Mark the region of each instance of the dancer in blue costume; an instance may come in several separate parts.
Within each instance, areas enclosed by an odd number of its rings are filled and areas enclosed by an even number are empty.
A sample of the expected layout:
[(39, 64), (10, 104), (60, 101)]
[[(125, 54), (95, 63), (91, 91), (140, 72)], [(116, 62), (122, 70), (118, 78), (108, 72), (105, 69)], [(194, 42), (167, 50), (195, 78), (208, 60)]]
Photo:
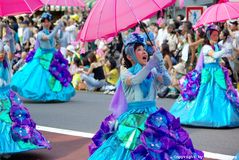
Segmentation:
[(10, 67), (8, 59), (4, 49), (2, 41), (0, 41), (0, 160), (2, 155), (21, 152), (24, 151), (39, 149), (46, 148), (50, 149), (50, 145), (46, 139), (42, 135), (39, 131), (36, 130), (36, 125), (33, 120), (32, 120), (28, 111), (23, 104), (16, 94), (11, 90), (9, 85), (10, 83)]
[(111, 103), (112, 114), (105, 118), (99, 130), (92, 139), (92, 144), (89, 146), (90, 154), (89, 160), (142, 160), (140, 159), (158, 160), (187, 159), (203, 159), (203, 153), (195, 149), (188, 134), (180, 125), (179, 119), (177, 119), (168, 112), (162, 108), (158, 109), (156, 105), (156, 101), (157, 87), (160, 85), (170, 85), (170, 79), (166, 69), (165, 69), (162, 56), (158, 50), (148, 62), (148, 55), (144, 48), (144, 39), (137, 34), (131, 34), (128, 39), (126, 45), (124, 57), (125, 65), (125, 69), (121, 71), (121, 75), (119, 85)]
[(239, 102), (238, 93), (232, 85), (232, 83), (229, 77), (228, 70), (220, 65), (220, 58), (223, 54), (227, 52), (223, 47), (221, 50), (217, 43), (218, 41), (219, 29), (216, 25), (212, 25), (207, 28), (206, 32), (206, 36), (207, 40), (201, 51), (201, 55), (200, 55), (196, 69), (190, 72), (184, 77), (179, 81), (181, 89), (181, 95), (176, 101), (172, 107), (170, 111), (173, 115), (180, 118), (180, 122), (185, 125), (199, 126), (208, 127), (234, 127), (239, 126)]
[(51, 33), (49, 30), (51, 23), (52, 18), (51, 14), (47, 13), (43, 13), (41, 19), (43, 27), (43, 30), (38, 33), (36, 47), (37, 49), (30, 52), (28, 54), (26, 61), (27, 62), (13, 77), (11, 85), (12, 89), (24, 97), (36, 101), (69, 101), (71, 97), (75, 96), (75, 91), (71, 83), (72, 78), (68, 70), (68, 62), (64, 59), (62, 54), (54, 48), (55, 44), (54, 38), (58, 30), (61, 28), (62, 24), (60, 23), (55, 27)]

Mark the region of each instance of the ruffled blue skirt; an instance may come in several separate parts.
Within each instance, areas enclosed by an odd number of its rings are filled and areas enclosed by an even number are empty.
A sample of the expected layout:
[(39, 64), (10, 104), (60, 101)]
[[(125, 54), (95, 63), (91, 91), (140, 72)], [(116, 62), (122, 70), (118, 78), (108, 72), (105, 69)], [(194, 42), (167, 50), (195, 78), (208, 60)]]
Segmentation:
[[(36, 101), (68, 101), (75, 95), (75, 91), (72, 85), (70, 84), (66, 87), (67, 86), (62, 86), (61, 90), (55, 91), (53, 89), (55, 87), (50, 87), (52, 82), (52, 74), (47, 69), (43, 67), (42, 62), (40, 65), (40, 61), (47, 61), (47, 57), (43, 57), (44, 54), (49, 54), (49, 51), (43, 51), (38, 49), (32, 60), (24, 65), (20, 70), (15, 73), (12, 79), (11, 86), (11, 88), (24, 98), (30, 99)], [(54, 51), (50, 51), (51, 54), (55, 54)], [(51, 59), (50, 62), (47, 63), (51, 63)]]
[(186, 131), (180, 127), (180, 123), (178, 119), (174, 118), (172, 115), (162, 108), (161, 107), (158, 111), (155, 102), (135, 102), (129, 104), (128, 111), (124, 113), (116, 119), (113, 115), (108, 116), (102, 123), (99, 131), (95, 135), (92, 139), (92, 143), (89, 147), (91, 156), (90, 155), (89, 160), (97, 160), (101, 159), (106, 160), (130, 160), (149, 159), (166, 160), (177, 159), (178, 156), (182, 158), (186, 156), (196, 160), (203, 159), (203, 152), (196, 150), (193, 146), (190, 138)]
[(227, 88), (223, 87), (225, 82), (225, 76), (216, 76), (217, 73), (222, 73), (222, 68), (217, 64), (206, 64), (202, 72), (207, 75), (202, 78), (201, 82), (198, 94), (197, 94), (196, 98), (190, 101), (184, 101), (181, 96), (175, 102), (170, 111), (175, 117), (179, 117), (181, 124), (194, 126), (211, 127), (235, 127), (239, 126), (239, 114), (237, 108), (228, 98), (226, 94)]

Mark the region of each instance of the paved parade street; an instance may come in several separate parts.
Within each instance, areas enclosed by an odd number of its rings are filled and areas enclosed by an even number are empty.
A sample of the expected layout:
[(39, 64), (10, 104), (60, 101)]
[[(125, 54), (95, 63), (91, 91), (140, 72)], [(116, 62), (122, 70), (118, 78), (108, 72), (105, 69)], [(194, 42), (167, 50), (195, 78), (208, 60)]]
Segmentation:
[(239, 160), (239, 0), (61, 0), (0, 0), (0, 160)]
[[(112, 96), (94, 92), (78, 92), (74, 98), (70, 102), (64, 103), (37, 103), (28, 101), (24, 101), (31, 113), (31, 115), (38, 125), (40, 130), (44, 130), (44, 135), (51, 141), (52, 147), (52, 151), (44, 150), (32, 151), (12, 156), (10, 159), (17, 160), (83, 160), (88, 158), (88, 145), (90, 142), (89, 136), (90, 138), (97, 130), (101, 121), (108, 113), (109, 115), (108, 106)], [(228, 159), (232, 159), (235, 154), (239, 151), (239, 128), (229, 129), (210, 129), (204, 128), (184, 127), (189, 133), (195, 147), (206, 152), (205, 156), (215, 159), (220, 159), (224, 160)], [(168, 111), (174, 100), (172, 99), (158, 99), (158, 106), (164, 106)]]
[(203, 160), (239, 160), (239, 0), (83, 0), (0, 0), (0, 160)]

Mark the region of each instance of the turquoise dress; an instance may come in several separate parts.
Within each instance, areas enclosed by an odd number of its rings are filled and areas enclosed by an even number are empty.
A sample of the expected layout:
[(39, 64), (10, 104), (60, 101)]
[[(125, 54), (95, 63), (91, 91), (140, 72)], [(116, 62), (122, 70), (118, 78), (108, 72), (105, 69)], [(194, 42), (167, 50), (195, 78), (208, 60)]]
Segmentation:
[[(177, 156), (187, 156), (196, 159), (203, 159), (203, 153), (195, 149), (189, 136), (185, 130), (181, 128), (179, 120), (177, 119), (168, 112), (162, 108), (157, 109), (156, 102), (156, 94), (157, 88), (160, 84), (156, 77), (157, 77), (157, 73), (153, 70), (150, 72), (143, 75), (141, 71), (142, 67), (138, 64), (131, 68), (122, 70), (121, 73), (121, 79), (118, 88), (114, 97), (118, 97), (118, 101), (122, 108), (122, 114), (118, 115), (112, 114), (105, 118), (98, 131), (92, 139), (92, 142), (89, 148), (90, 150), (90, 155), (89, 160), (126, 160), (153, 159), (162, 160), (177, 159)], [(131, 85), (127, 85), (126, 82), (127, 77), (131, 77)]]
[(237, 92), (232, 85), (227, 69), (223, 68), (220, 64), (220, 57), (224, 54), (223, 50), (219, 51), (216, 47), (214, 57), (209, 57), (208, 52), (213, 49), (210, 45), (205, 45), (202, 49), (202, 56), (204, 56), (203, 67), (200, 71), (195, 70), (189, 73), (184, 78), (180, 80), (181, 90), (181, 95), (176, 101), (172, 107), (170, 111), (175, 117), (179, 117), (181, 124), (194, 126), (211, 127), (235, 127), (239, 126), (239, 100)]
[[(13, 76), (11, 84), (11, 88), (23, 97), (29, 99), (36, 101), (68, 101), (75, 95), (75, 91), (71, 83), (72, 78), (68, 70), (68, 62), (63, 57), (60, 51), (56, 51), (54, 47), (55, 46), (54, 37), (52, 33), (51, 35), (47, 29), (44, 29), (38, 33), (37, 42), (39, 45), (37, 49), (32, 51), (28, 53), (26, 60), (27, 63), (18, 71)], [(42, 35), (49, 36), (49, 40), (42, 40)]]
[(35, 122), (31, 118), (29, 112), (21, 101), (18, 97), (10, 88), (9, 83), (10, 81), (9, 66), (0, 61), (0, 155), (5, 154), (17, 153), (19, 152), (46, 148), (50, 149), (50, 144), (40, 132), (36, 130), (36, 126)]

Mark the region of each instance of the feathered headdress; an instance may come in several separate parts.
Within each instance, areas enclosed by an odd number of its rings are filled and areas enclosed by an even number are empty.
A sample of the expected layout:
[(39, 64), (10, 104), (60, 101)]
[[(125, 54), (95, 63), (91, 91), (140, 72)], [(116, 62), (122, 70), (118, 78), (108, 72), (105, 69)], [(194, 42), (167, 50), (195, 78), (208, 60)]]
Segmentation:
[(144, 46), (146, 45), (145, 40), (142, 36), (136, 33), (133, 33), (129, 35), (125, 43), (125, 53), (131, 57), (134, 61), (135, 62), (137, 63), (138, 61), (135, 54), (134, 50), (134, 46), (136, 43), (141, 44)]
[(145, 41), (144, 37), (140, 35), (137, 33), (133, 33), (129, 35), (125, 43), (126, 48), (128, 45), (136, 44), (134, 43), (139, 43), (145, 45), (146, 44)]
[(46, 19), (50, 21), (53, 19), (51, 14), (48, 12), (44, 12), (41, 16), (41, 21), (44, 21)]

